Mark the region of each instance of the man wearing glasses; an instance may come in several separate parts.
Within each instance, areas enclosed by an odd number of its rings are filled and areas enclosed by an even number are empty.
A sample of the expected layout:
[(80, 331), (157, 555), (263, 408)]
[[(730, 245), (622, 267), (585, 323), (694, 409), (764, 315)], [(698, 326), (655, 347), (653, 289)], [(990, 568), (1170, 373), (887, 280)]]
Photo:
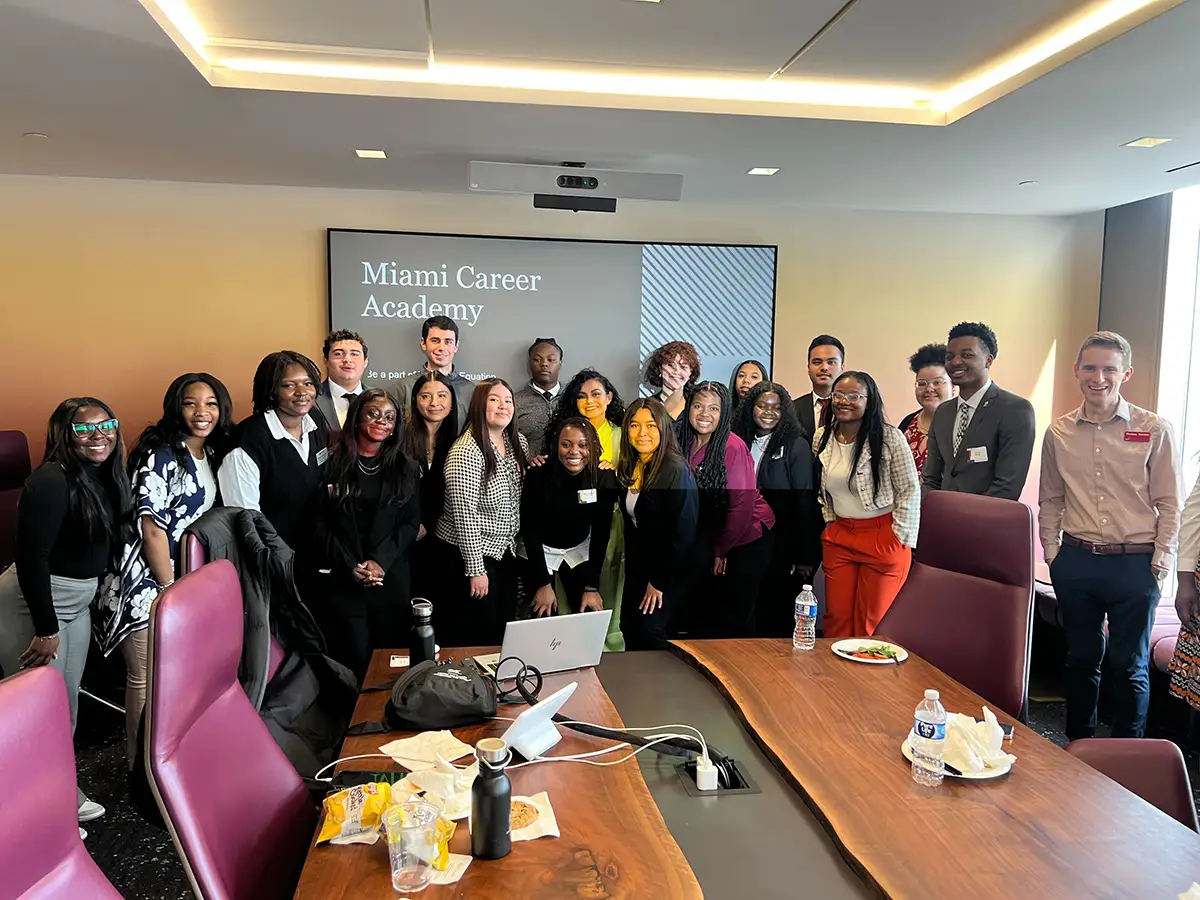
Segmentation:
[(922, 473), (922, 493), (938, 489), (985, 495), (1014, 500), (1019, 500), (1028, 474), (1035, 436), (1035, 417), (1033, 407), (1026, 399), (1001, 389), (990, 380), (990, 368), (999, 351), (995, 333), (983, 323), (961, 323), (950, 330), (944, 368), (959, 393), (958, 399), (940, 405), (933, 416), (928, 438), (928, 453)]

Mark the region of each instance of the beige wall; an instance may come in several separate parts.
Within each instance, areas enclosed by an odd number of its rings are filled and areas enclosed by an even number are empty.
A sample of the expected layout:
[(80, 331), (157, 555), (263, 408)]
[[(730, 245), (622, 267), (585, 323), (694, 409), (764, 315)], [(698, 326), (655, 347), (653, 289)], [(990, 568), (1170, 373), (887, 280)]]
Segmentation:
[(1069, 368), (1077, 342), (1096, 325), (1103, 215), (1065, 219), (890, 213), (839, 213), (771, 208), (629, 203), (616, 216), (534, 211), (528, 198), (20, 177), (0, 177), (0, 323), (9, 362), (0, 402), (0, 427), (25, 429), (39, 457), (46, 419), (60, 398), (91, 393), (114, 404), (129, 433), (155, 418), (169, 379), (186, 370), (208, 370), (228, 383), (240, 416), (249, 412), (249, 385), (256, 362), (268, 351), (290, 346), (317, 357), (326, 325), (325, 227), (345, 227), (614, 239), (766, 243), (780, 245), (775, 376), (799, 394), (808, 389), (803, 358), (811, 335), (828, 330), (845, 340), (850, 365), (869, 370), (880, 381), (893, 422), (914, 407), (906, 358), (919, 344), (943, 338), (950, 325), (967, 318), (987, 321), (998, 333), (1002, 351), (994, 371), (997, 382), (1034, 400), (1041, 424), (1078, 401)]

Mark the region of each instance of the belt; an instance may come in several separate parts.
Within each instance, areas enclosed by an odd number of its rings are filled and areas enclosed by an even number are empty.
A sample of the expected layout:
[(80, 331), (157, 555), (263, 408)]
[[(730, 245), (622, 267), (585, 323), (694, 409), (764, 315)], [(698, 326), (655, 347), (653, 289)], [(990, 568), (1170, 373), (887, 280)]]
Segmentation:
[(1094, 555), (1105, 556), (1132, 555), (1142, 555), (1153, 554), (1156, 548), (1154, 543), (1097, 543), (1083, 540), (1065, 532), (1062, 535), (1062, 545), (1082, 548)]

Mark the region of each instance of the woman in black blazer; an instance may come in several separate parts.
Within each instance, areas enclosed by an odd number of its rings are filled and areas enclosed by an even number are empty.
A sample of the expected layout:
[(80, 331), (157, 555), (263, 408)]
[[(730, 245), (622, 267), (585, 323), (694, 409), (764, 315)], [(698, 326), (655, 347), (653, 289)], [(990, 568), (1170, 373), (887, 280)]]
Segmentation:
[(816, 493), (812, 452), (796, 415), (793, 402), (786, 388), (774, 382), (764, 381), (751, 389), (737, 411), (732, 430), (750, 446), (759, 490), (776, 516), (774, 549), (756, 611), (756, 635), (760, 637), (788, 637), (793, 629), (794, 599), (820, 562), (820, 536), (823, 524)]
[(347, 411), (346, 426), (330, 453), (313, 533), (318, 574), (314, 580), (311, 604), (325, 634), (331, 656), (351, 668), (361, 681), (374, 648), (401, 646), (406, 642), (404, 632), (411, 616), (409, 554), (420, 524), (418, 466), (403, 452), (397, 426), (398, 411), (390, 396), (381, 389), (367, 389), (354, 400)]
[(689, 574), (702, 570), (701, 560), (696, 559), (698, 498), (695, 481), (678, 448), (673, 423), (663, 403), (651, 398), (639, 398), (629, 405), (623, 424), (618, 469), (618, 503), (625, 520), (626, 573), (621, 610), (621, 627), (628, 650), (668, 649), (668, 631), (686, 592)]

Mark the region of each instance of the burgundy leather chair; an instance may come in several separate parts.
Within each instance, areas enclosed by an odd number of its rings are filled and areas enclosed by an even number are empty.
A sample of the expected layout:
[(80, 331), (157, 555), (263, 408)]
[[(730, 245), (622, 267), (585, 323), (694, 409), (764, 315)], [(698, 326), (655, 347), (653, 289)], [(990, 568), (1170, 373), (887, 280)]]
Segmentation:
[(61, 674), (48, 666), (23, 671), (0, 681), (0, 859), (0, 898), (7, 900), (51, 900), (88, 897), (97, 900), (120, 900), (121, 896), (96, 865), (79, 836), (75, 787), (76, 773), (73, 741), (66, 690)]
[(155, 600), (151, 613), (149, 652), (149, 687), (146, 711), (145, 750), (150, 785), (197, 897), (213, 900), (254, 900), (292, 897), (317, 817), (305, 785), (254, 709), (237, 679), (243, 635), (243, 605), (237, 573), (231, 562), (220, 559), (180, 579)]
[(1131, 738), (1109, 739), (1090, 738), (1073, 741), (1067, 745), (1066, 750), (1192, 830), (1200, 832), (1194, 798), (1184, 758), (1178, 746), (1168, 740)]
[[(987, 700), (989, 704), (1015, 718), (1023, 716), (1029, 674), (1033, 603), (1033, 516), (1029, 507), (1019, 502), (955, 492), (933, 491), (923, 501), (917, 549), (908, 579), (876, 630), (878, 635), (901, 644)], [(979, 710), (954, 710), (979, 716)]]
[[(207, 563), (207, 554), (205, 546), (191, 533), (185, 535), (185, 543), (183, 559), (183, 568), (185, 573), (196, 571)], [(268, 682), (274, 677), (285, 658), (285, 654), (282, 648), (272, 635), (270, 642), (268, 676)]]
[(23, 486), (31, 471), (31, 464), (26, 436), (21, 431), (0, 431), (0, 572), (14, 561), (17, 507)]

